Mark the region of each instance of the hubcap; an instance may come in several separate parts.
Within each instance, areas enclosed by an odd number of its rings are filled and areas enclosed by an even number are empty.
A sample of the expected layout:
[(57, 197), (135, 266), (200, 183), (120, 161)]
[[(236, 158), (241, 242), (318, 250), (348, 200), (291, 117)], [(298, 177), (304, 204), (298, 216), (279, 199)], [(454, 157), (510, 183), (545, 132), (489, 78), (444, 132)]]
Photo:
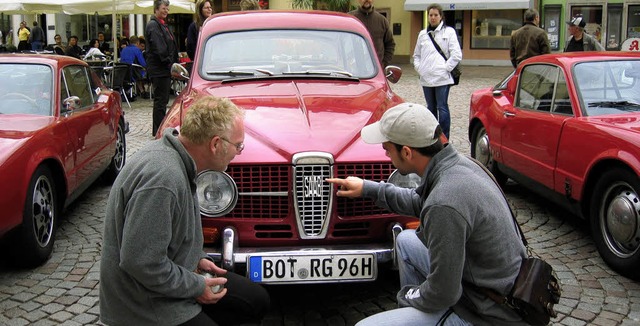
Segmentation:
[(604, 222), (607, 228), (603, 230), (607, 244), (613, 252), (621, 258), (625, 258), (630, 256), (637, 252), (640, 247), (640, 200), (635, 192), (625, 182), (611, 187), (604, 198), (605, 202), (605, 210)]
[(55, 206), (52, 187), (48, 179), (41, 175), (37, 180), (34, 188), (32, 208), (33, 227), (33, 231), (37, 241), (41, 247), (46, 247), (49, 243), (51, 239), (54, 222), (54, 218)]
[(489, 138), (486, 132), (483, 129), (479, 134), (475, 146), (475, 158), (481, 163), (486, 166), (490, 165), (491, 158)]

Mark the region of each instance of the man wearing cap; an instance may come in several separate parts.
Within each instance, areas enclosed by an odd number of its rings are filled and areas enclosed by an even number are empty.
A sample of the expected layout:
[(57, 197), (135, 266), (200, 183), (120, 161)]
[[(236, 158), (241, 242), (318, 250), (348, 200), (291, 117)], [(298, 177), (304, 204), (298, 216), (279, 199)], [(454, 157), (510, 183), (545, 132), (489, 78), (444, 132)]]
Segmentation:
[(580, 15), (578, 15), (573, 17), (570, 21), (567, 21), (568, 26), (569, 24), (568, 30), (571, 35), (564, 52), (589, 51), (605, 51), (604, 47), (601, 45), (595, 37), (584, 32), (584, 28), (586, 25), (585, 19)]
[(451, 144), (443, 143), (442, 131), (432, 113), (423, 106), (417, 104), (403, 103), (386, 111), (380, 121), (364, 127), (361, 132), (362, 141), (372, 144), (380, 144), (401, 174), (417, 173), (421, 178), (421, 185), (415, 189), (401, 188), (389, 183), (368, 181), (356, 177), (326, 179), (331, 183), (338, 185), (337, 195), (350, 198), (365, 197), (374, 200), (376, 204), (395, 213), (419, 218), (420, 226), (415, 230), (403, 230), (396, 239), (401, 288), (397, 295), (399, 308), (374, 315), (360, 321), (357, 325), (434, 325), (446, 319), (446, 324), (469, 325), (526, 325), (519, 316), (507, 306), (498, 304), (476, 290), (475, 286), (490, 288), (505, 296), (511, 290), (526, 252), (513, 221), (508, 205), (501, 191), (488, 174), (476, 163), (456, 151)]
[(533, 56), (550, 53), (550, 46), (547, 34), (544, 30), (538, 27), (540, 18), (537, 10), (533, 9), (527, 9), (524, 14), (524, 25), (515, 31), (512, 35), (510, 41), (510, 56), (511, 62), (514, 68), (522, 61)]

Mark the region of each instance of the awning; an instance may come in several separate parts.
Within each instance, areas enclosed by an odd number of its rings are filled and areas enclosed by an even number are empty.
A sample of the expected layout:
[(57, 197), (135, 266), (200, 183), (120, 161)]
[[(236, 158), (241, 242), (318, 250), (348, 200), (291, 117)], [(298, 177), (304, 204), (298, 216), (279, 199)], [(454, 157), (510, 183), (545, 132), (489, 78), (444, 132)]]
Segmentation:
[(404, 9), (408, 11), (426, 11), (429, 5), (435, 3), (440, 4), (445, 11), (450, 10), (485, 10), (508, 9), (525, 9), (532, 8), (531, 5), (530, 0), (443, 0), (405, 0)]

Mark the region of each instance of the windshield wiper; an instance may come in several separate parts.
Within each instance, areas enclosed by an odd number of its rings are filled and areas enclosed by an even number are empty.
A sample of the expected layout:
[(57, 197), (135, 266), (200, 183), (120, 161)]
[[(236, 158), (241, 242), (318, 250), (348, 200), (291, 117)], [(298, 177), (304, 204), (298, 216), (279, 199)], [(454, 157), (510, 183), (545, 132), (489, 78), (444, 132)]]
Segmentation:
[(603, 108), (603, 107), (614, 108), (640, 107), (640, 104), (627, 101), (602, 101), (598, 102), (593, 102), (588, 104), (588, 107)]
[(324, 75), (329, 76), (337, 74), (339, 75), (343, 75), (349, 77), (353, 77), (353, 74), (350, 73), (346, 71), (340, 71), (320, 70), (308, 70), (304, 71), (298, 71), (282, 72), (283, 75)]
[(209, 75), (221, 75), (240, 76), (254, 76), (255, 74), (254, 72), (237, 70), (218, 70), (214, 71), (207, 71), (206, 73)]

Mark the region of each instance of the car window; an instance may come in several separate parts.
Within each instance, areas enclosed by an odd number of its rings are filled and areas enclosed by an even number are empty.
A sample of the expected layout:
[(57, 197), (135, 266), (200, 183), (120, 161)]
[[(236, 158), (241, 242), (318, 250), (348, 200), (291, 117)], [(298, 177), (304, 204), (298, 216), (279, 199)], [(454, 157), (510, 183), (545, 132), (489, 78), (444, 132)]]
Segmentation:
[(226, 79), (238, 76), (243, 77), (290, 74), (298, 72), (315, 73), (334, 73), (338, 75), (351, 75), (358, 78), (372, 78), (376, 72), (375, 57), (363, 37), (357, 34), (340, 31), (312, 30), (251, 30), (216, 34), (205, 41), (205, 49), (200, 60), (200, 74), (204, 79), (215, 80)]
[(518, 88), (516, 96), (516, 100), (514, 106), (519, 108), (539, 111), (550, 112), (552, 107), (553, 100), (553, 96), (560, 69), (552, 65), (541, 64), (537, 65), (528, 65), (524, 67), (520, 75)]
[(80, 107), (83, 108), (94, 104), (94, 99), (87, 69), (82, 66), (68, 66), (63, 69), (61, 84), (61, 97), (60, 95), (61, 104), (67, 97), (76, 96), (80, 99)]
[(613, 60), (607, 61), (584, 62), (576, 64), (573, 69), (573, 77), (583, 110), (587, 116), (614, 114), (640, 111), (640, 87), (639, 83), (640, 75), (640, 60)]
[(53, 70), (50, 66), (42, 64), (28, 64), (4, 63), (0, 65), (0, 114), (25, 114), (44, 115), (48, 116), (52, 115), (53, 109), (52, 91), (53, 87)]

